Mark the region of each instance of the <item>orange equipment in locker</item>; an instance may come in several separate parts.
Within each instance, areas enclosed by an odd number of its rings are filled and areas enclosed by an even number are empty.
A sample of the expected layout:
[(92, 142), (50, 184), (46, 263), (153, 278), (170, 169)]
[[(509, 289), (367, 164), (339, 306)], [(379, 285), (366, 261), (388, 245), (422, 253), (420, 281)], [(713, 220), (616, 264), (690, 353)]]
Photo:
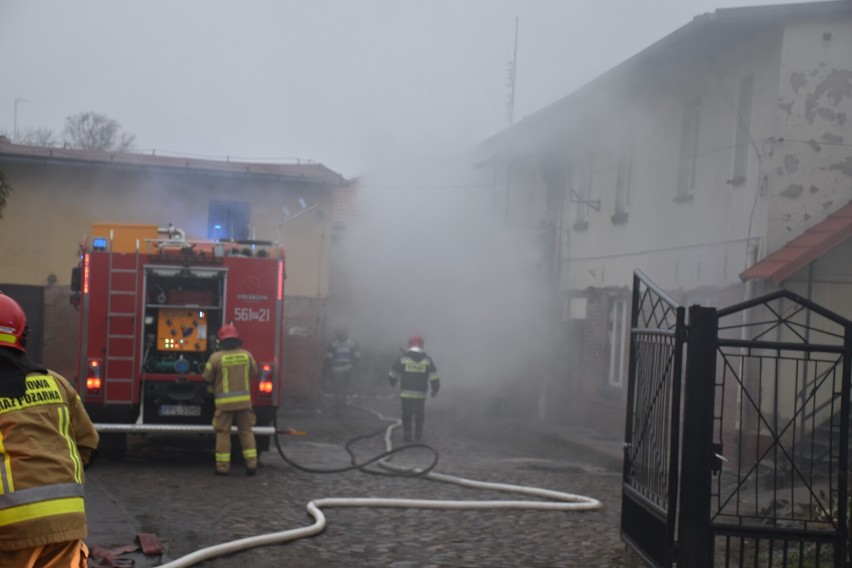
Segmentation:
[(196, 352), (207, 351), (207, 321), (205, 312), (200, 310), (172, 309), (164, 308), (159, 310), (158, 316), (157, 339), (158, 349), (168, 351), (191, 351)]

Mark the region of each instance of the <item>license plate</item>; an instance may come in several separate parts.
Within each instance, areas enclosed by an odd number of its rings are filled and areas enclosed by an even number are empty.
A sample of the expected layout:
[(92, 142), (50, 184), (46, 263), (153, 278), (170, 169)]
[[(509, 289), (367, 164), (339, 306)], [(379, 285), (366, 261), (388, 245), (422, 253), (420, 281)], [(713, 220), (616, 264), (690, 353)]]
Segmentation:
[(197, 417), (201, 416), (201, 406), (189, 405), (160, 405), (159, 410), (160, 416), (188, 416)]

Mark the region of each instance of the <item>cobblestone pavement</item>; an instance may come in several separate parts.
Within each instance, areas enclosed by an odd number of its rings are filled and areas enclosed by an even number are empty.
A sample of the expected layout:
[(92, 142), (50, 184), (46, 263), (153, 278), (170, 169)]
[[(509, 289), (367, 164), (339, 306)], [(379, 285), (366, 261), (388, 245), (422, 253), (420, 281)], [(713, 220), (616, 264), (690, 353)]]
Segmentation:
[[(393, 567), (643, 567), (619, 538), (621, 480), (618, 463), (579, 444), (496, 421), (472, 421), (462, 413), (433, 404), (427, 411), (426, 441), (441, 454), (436, 472), (478, 480), (538, 487), (593, 497), (604, 504), (600, 510), (581, 512), (522, 510), (434, 510), (387, 508), (326, 508), (327, 528), (319, 535), (284, 544), (261, 547), (204, 562), (203, 567)], [(87, 495), (90, 524), (89, 547), (128, 544), (140, 532), (157, 534), (167, 552), (162, 558), (145, 558), (140, 553), (126, 554), (138, 567), (155, 566), (209, 546), (236, 539), (312, 525), (313, 520), (306, 511), (308, 501), (330, 497), (388, 497), (449, 500), (524, 499), (512, 494), (471, 489), (429, 480), (370, 475), (359, 471), (334, 474), (307, 474), (287, 465), (275, 451), (263, 455), (257, 477), (246, 477), (236, 464), (230, 477), (213, 476), (212, 453), (198, 444), (182, 448), (165, 448), (146, 439), (132, 446), (124, 462), (99, 462), (89, 470)], [(371, 413), (351, 405), (338, 412), (282, 411), (279, 426), (308, 432), (303, 436), (280, 436), (285, 454), (298, 463), (319, 469), (349, 466), (350, 458), (341, 444), (356, 435), (379, 430), (388, 424)], [(381, 436), (355, 443), (355, 452), (362, 460), (377, 454), (384, 448)], [(424, 468), (431, 457), (420, 449), (395, 456), (394, 462)], [(395, 418), (397, 401), (373, 399), (359, 402)]]

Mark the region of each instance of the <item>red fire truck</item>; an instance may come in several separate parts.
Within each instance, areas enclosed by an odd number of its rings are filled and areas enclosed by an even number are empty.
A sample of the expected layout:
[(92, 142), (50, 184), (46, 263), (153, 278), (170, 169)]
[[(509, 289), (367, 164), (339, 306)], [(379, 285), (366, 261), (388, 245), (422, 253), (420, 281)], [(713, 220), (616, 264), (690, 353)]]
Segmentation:
[(284, 249), (267, 241), (188, 241), (181, 229), (151, 225), (124, 225), (104, 223), (93, 226), (93, 234), (80, 245), (80, 263), (72, 272), (72, 303), (78, 306), (80, 316), (77, 387), (86, 408), (102, 435), (101, 450), (116, 456), (124, 453), (127, 433), (189, 435), (212, 434), (213, 399), (201, 374), (208, 358), (216, 348), (216, 334), (221, 326), (233, 321), (245, 346), (256, 358), (260, 375), (252, 384), (252, 401), (258, 420), (255, 429), (259, 450), (268, 450), (274, 416), (280, 404), (282, 381), (281, 367), (285, 265)]

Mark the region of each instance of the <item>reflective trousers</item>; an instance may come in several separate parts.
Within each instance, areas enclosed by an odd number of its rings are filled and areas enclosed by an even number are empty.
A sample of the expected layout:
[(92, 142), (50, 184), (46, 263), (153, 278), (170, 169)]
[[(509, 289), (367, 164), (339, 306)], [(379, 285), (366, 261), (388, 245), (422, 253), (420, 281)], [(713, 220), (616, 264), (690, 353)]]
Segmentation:
[(236, 423), (238, 435), (246, 468), (252, 470), (257, 469), (257, 454), (256, 443), (252, 428), (256, 423), (256, 417), (252, 408), (232, 411), (215, 410), (213, 421), (213, 426), (216, 433), (216, 443), (215, 450), (216, 468), (218, 472), (226, 473), (230, 471), (231, 451), (231, 425)]
[(80, 540), (74, 540), (12, 551), (0, 551), (0, 568), (87, 568), (89, 553), (87, 546)]

